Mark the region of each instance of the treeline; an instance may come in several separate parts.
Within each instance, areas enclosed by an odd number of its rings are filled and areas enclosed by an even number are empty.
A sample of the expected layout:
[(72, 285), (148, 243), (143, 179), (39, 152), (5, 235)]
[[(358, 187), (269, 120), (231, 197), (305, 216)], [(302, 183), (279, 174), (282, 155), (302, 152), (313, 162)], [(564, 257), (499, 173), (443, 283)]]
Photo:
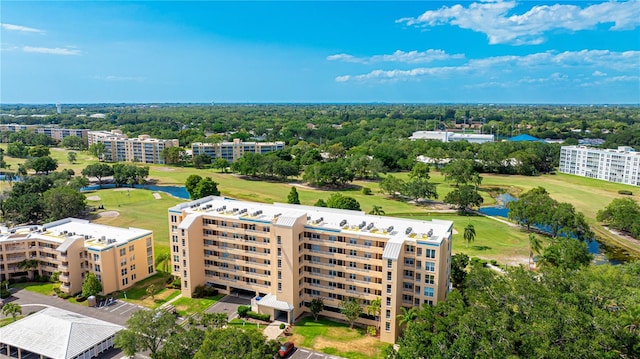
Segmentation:
[(132, 186), (136, 184), (144, 184), (149, 174), (149, 166), (139, 166), (121, 163), (116, 163), (112, 165), (101, 163), (90, 164), (82, 170), (82, 175), (88, 177), (95, 177), (98, 181), (98, 183), (101, 187), (107, 177), (112, 177), (113, 181), (117, 187), (127, 185)]
[[(586, 266), (574, 271), (548, 266), (537, 272), (528, 271), (521, 267), (511, 269), (502, 274), (475, 264), (466, 274), (460, 289), (450, 292), (447, 299), (434, 306), (424, 306), (412, 313), (396, 351), (390, 350), (387, 359), (442, 358), (636, 358), (640, 356), (640, 340), (639, 331), (640, 305), (637, 299), (640, 294), (640, 261), (627, 264), (616, 266)], [(451, 266), (458, 261), (455, 255)]]
[[(53, 109), (37, 106), (12, 106), (2, 105), (2, 112), (16, 115), (51, 114), (47, 117), (0, 117), (0, 123), (19, 122), (25, 124), (56, 124), (66, 127), (106, 130), (118, 128), (131, 136), (146, 134), (159, 138), (178, 138), (182, 147), (194, 142), (240, 139), (277, 140), (286, 141), (290, 146), (300, 139), (317, 145), (341, 143), (346, 148), (358, 146), (370, 140), (380, 142), (408, 137), (415, 130), (462, 130), (492, 133), (503, 139), (524, 132), (540, 138), (564, 139), (603, 138), (607, 147), (622, 145), (640, 146), (640, 108), (632, 106), (590, 107), (582, 106), (507, 106), (459, 105), (217, 105), (213, 106), (195, 105), (163, 106), (154, 107), (129, 105), (123, 106), (110, 105), (100, 106), (65, 107), (63, 114), (54, 114)], [(104, 113), (106, 118), (91, 118), (85, 114)]]

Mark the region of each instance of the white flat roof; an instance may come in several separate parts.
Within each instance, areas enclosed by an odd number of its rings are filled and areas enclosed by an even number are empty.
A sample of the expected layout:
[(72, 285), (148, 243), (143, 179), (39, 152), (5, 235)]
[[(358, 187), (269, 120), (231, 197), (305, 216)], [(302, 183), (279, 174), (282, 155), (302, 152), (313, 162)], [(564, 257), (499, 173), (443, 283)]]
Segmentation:
[(113, 336), (125, 327), (53, 307), (49, 307), (10, 324), (0, 328), (0, 343), (5, 344), (54, 359), (65, 359), (72, 358), (99, 343)]
[[(19, 240), (27, 238), (42, 239), (62, 244), (68, 240), (82, 237), (85, 242), (85, 247), (102, 249), (114, 245), (118, 245), (153, 233), (152, 231), (138, 228), (124, 228), (92, 223), (87, 220), (72, 218), (67, 218), (58, 221), (52, 222), (42, 225), (26, 226), (7, 229), (0, 234), (0, 241), (8, 241)], [(104, 237), (104, 241), (100, 240)]]
[[(418, 240), (439, 243), (445, 238), (449, 237), (453, 225), (453, 221), (432, 219), (428, 221), (371, 215), (364, 212), (320, 207), (296, 205), (280, 203), (267, 204), (234, 200), (221, 197), (211, 196), (196, 201), (179, 204), (169, 209), (170, 212), (180, 212), (184, 211), (189, 214), (197, 214), (217, 217), (223, 220), (225, 217), (259, 223), (266, 223), (287, 226), (292, 226), (296, 219), (306, 216), (306, 226), (318, 230), (322, 230), (344, 236), (355, 236), (362, 234), (369, 236), (385, 238), (389, 240), (417, 242)], [(195, 219), (198, 215), (190, 217)]]

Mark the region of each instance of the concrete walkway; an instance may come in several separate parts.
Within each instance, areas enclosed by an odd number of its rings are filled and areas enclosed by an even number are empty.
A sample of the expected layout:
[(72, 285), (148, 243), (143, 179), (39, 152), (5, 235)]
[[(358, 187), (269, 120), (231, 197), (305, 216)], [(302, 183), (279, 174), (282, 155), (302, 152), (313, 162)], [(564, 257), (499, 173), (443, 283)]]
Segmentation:
[(270, 339), (276, 340), (284, 331), (284, 329), (280, 329), (280, 325), (283, 324), (285, 325), (285, 330), (288, 325), (286, 322), (278, 321), (279, 320), (275, 320), (267, 326), (264, 330), (263, 333), (267, 338), (267, 340), (272, 340)]
[(181, 298), (182, 298), (182, 294), (179, 294), (179, 295), (164, 303), (160, 306), (159, 305), (159, 309), (164, 308), (170, 305), (174, 302)]

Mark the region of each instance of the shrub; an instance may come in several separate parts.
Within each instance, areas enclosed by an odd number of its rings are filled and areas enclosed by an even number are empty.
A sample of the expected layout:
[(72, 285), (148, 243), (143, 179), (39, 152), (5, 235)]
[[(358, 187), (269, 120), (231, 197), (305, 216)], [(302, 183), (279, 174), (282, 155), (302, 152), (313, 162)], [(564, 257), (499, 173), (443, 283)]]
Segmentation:
[(55, 283), (59, 281), (59, 278), (60, 272), (56, 271), (57, 272), (53, 272), (50, 278), (50, 281)]
[(251, 310), (250, 306), (239, 306), (237, 310), (238, 315), (241, 317), (246, 317), (248, 312)]
[(372, 190), (371, 189), (367, 187), (363, 187), (361, 191), (362, 191), (362, 194), (366, 195), (370, 195), (372, 194)]
[(282, 323), (279, 325), (279, 329), (281, 330), (284, 330), (286, 326), (284, 323)]
[(633, 195), (632, 191), (626, 190), (619, 190), (618, 193), (622, 195)]
[(214, 288), (202, 285), (201, 285), (194, 288), (193, 297), (196, 298), (202, 298), (212, 296), (214, 296), (218, 294), (218, 290)]
[(172, 287), (175, 289), (181, 289), (181, 280), (180, 278), (176, 278), (172, 283)]
[(264, 321), (269, 321), (270, 319), (270, 315), (268, 314), (264, 314), (258, 313), (251, 311), (247, 311), (246, 314), (246, 316), (250, 318), (259, 320)]
[(490, 263), (494, 266), (498, 266), (498, 264), (497, 260), (493, 259), (489, 261), (491, 262)]
[(377, 335), (377, 330), (375, 326), (367, 326), (367, 333), (371, 336), (373, 337)]
[(87, 300), (88, 299), (82, 296), (78, 296), (80, 297), (76, 297), (76, 301), (79, 303), (83, 302)]

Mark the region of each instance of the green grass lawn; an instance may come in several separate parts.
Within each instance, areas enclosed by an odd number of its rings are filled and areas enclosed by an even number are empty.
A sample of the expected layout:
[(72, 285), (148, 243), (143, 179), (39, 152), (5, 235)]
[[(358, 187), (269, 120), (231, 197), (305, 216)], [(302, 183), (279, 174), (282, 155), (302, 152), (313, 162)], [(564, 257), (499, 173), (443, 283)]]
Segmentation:
[(31, 282), (27, 283), (15, 283), (10, 286), (17, 289), (24, 289), (33, 292), (48, 296), (54, 295), (54, 290), (53, 290), (55, 283), (47, 282)]
[[(0, 327), (2, 327), (10, 324), (14, 322), (13, 318), (10, 316), (5, 318), (0, 319)], [(17, 317), (16, 315), (16, 321), (19, 320), (25, 316), (18, 315)]]
[(315, 322), (312, 317), (305, 317), (293, 325), (292, 330), (292, 336), (286, 339), (292, 341), (298, 346), (308, 348), (328, 354), (353, 359), (371, 359), (382, 358), (382, 350), (388, 344), (381, 342), (376, 338), (367, 335), (363, 329), (358, 328), (350, 329), (347, 324), (336, 322), (321, 317)]
[(227, 326), (231, 327), (235, 327), (243, 329), (259, 330), (257, 331), (263, 332), (267, 325), (261, 324), (263, 325), (257, 325), (257, 324), (245, 321), (239, 318), (235, 318), (228, 322)]
[(201, 313), (209, 307), (225, 296), (223, 294), (219, 294), (219, 295), (211, 297), (201, 298), (191, 298), (183, 297), (178, 299), (172, 303), (175, 307), (179, 315), (184, 316), (196, 313)]

